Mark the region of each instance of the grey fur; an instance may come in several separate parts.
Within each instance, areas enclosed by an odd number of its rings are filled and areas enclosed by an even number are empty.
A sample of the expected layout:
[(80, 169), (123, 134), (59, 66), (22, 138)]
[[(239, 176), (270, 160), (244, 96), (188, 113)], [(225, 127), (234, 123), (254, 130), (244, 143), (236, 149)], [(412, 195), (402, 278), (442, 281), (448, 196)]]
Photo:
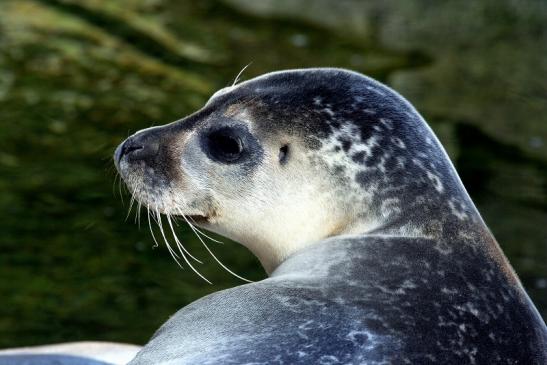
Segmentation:
[[(181, 309), (157, 333), (130, 364), (401, 364), (408, 363), (476, 364), (493, 363), (518, 364), (547, 364), (547, 329), (466, 192), (446, 153), (423, 119), (406, 100), (386, 86), (354, 72), (337, 69), (308, 69), (268, 74), (221, 93), (196, 114), (158, 130), (168, 136), (183, 130), (204, 128), (212, 120), (220, 120), (231, 105), (244, 104), (250, 112), (257, 146), (239, 170), (249, 175), (260, 169), (264, 155), (259, 144), (262, 137), (274, 138), (281, 133), (298, 138), (307, 149), (307, 156), (312, 166), (328, 180), (337, 203), (374, 227), (355, 236), (337, 236), (318, 242), (288, 258), (266, 280), (211, 294)], [(160, 172), (162, 182), (169, 176), (169, 171)]]

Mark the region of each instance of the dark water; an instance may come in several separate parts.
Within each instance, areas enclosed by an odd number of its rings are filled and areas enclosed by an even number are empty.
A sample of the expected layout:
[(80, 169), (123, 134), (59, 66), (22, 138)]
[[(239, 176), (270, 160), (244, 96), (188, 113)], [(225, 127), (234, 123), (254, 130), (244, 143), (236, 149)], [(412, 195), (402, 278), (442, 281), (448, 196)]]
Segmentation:
[[(472, 7), (459, 8), (455, 5), (426, 6), (419, 0), (394, 9), (389, 2), (368, 2), (366, 8), (357, 1), (333, 2), (319, 1), (305, 12), (297, 8), (306, 1), (281, 2), (276, 8), (257, 11), (245, 1), (189, 1), (131, 0), (123, 1), (5, 0), (0, 6), (0, 347), (89, 339), (143, 343), (168, 316), (187, 303), (210, 292), (240, 284), (214, 262), (182, 223), (178, 231), (193, 253), (205, 262), (201, 270), (215, 285), (207, 285), (189, 270), (179, 270), (163, 246), (156, 249), (144, 221), (139, 229), (132, 212), (127, 220), (128, 197), (120, 198), (111, 159), (114, 148), (127, 135), (139, 129), (176, 120), (200, 107), (214, 90), (231, 83), (239, 70), (252, 61), (243, 78), (278, 69), (318, 66), (348, 67), (387, 82), (408, 97), (430, 122), (449, 151), (463, 181), (544, 317), (547, 313), (547, 103), (545, 47), (547, 32), (539, 2), (523, 2), (516, 9), (507, 1), (483, 1)], [(254, 280), (265, 276), (257, 261), (243, 247), (228, 242), (211, 247), (230, 268)]]

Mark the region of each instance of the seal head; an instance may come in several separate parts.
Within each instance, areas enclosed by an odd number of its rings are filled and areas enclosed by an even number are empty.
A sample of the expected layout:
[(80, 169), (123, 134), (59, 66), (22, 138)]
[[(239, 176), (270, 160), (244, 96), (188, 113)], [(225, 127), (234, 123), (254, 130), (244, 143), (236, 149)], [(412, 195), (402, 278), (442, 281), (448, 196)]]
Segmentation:
[(246, 245), (270, 272), (290, 255), (318, 240), (338, 235), (377, 232), (415, 236), (447, 234), (451, 226), (443, 223), (453, 221), (460, 227), (467, 222), (473, 225), (480, 219), (439, 143), (414, 108), (396, 93), (373, 80), (356, 73), (334, 68), (272, 73), (216, 93), (202, 110), (184, 119), (165, 126), (147, 129), (132, 136), (118, 148), (115, 159), (121, 175), (140, 201), (154, 210), (168, 214), (192, 216), (199, 225)]

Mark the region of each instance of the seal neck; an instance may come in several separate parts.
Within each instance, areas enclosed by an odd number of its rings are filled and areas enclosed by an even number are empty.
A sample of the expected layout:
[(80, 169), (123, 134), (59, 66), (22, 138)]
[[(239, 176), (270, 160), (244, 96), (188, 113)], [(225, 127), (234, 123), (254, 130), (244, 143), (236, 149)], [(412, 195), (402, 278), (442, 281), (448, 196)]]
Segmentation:
[[(272, 271), (270, 278), (284, 280), (288, 278), (322, 286), (327, 282), (334, 285), (333, 281), (338, 280), (342, 286), (354, 283), (359, 285), (377, 280), (384, 281), (386, 271), (416, 268), (416, 272), (423, 271), (425, 262), (447, 272), (457, 270), (465, 270), (473, 267), (477, 268), (492, 264), (503, 278), (522, 290), (522, 285), (491, 234), (487, 231), (481, 232), (473, 232), (455, 237), (436, 239), (382, 234), (342, 235), (322, 240), (291, 255)], [(464, 262), (466, 265), (454, 265), (455, 262)], [(478, 279), (472, 275), (469, 280)]]

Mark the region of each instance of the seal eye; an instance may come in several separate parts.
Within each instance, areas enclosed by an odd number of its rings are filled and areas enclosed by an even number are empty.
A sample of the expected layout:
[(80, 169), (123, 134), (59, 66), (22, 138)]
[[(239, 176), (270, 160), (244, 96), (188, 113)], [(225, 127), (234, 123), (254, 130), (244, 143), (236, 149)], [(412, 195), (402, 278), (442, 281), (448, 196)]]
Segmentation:
[(231, 163), (232, 162), (236, 162), (240, 158), (243, 151), (243, 146), (240, 138), (235, 133), (235, 132), (229, 129), (221, 129), (208, 134), (208, 145), (210, 153), (213, 158), (223, 162)]

